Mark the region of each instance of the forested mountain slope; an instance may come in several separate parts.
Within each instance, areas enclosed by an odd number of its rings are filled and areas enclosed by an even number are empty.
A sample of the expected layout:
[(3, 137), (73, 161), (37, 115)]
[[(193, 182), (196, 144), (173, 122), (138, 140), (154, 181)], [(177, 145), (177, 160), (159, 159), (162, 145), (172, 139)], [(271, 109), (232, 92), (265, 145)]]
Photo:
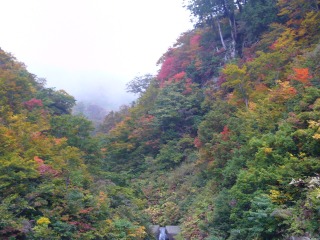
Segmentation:
[[(157, 76), (136, 78), (129, 85), (129, 90), (141, 94), (136, 103), (108, 133), (105, 139), (106, 157), (104, 161), (109, 171), (120, 172), (131, 180), (130, 187), (141, 189), (148, 202), (145, 212), (150, 215), (152, 223), (163, 225), (179, 224), (182, 228), (181, 238), (188, 239), (284, 239), (293, 236), (308, 236), (315, 239), (319, 239), (319, 208), (320, 132), (319, 111), (320, 91), (319, 87), (320, 27), (319, 1), (286, 0), (274, 1), (215, 1), (193, 0), (186, 3), (197, 22), (195, 29), (182, 35), (177, 41), (160, 59), (161, 68)], [(149, 87), (140, 89), (133, 86), (149, 82)]]
[(192, 14), (196, 23), (194, 30), (182, 34), (177, 41), (159, 60), (160, 70), (156, 76), (146, 75), (136, 78), (128, 84), (128, 90), (140, 95), (133, 105), (108, 114), (94, 136), (92, 124), (85, 117), (69, 115), (76, 100), (65, 92), (45, 87), (43, 80), (27, 72), (24, 66), (7, 53), (0, 51), (0, 136), (1, 140), (0, 155), (0, 239), (148, 239), (147, 225), (179, 225), (183, 229), (178, 239), (288, 239), (292, 236), (303, 236), (319, 240), (320, 201), (320, 0), (236, 0), (189, 0), (184, 3)]
[(141, 200), (137, 199), (134, 190), (119, 186), (111, 182), (104, 171), (100, 169), (103, 153), (98, 139), (91, 137), (90, 133), (93, 129), (92, 124), (83, 117), (69, 115), (76, 99), (62, 91), (44, 87), (44, 81), (29, 73), (23, 64), (17, 62), (13, 56), (0, 50), (0, 143), (0, 239), (142, 239), (146, 234), (142, 217), (136, 214), (137, 210), (143, 205)]

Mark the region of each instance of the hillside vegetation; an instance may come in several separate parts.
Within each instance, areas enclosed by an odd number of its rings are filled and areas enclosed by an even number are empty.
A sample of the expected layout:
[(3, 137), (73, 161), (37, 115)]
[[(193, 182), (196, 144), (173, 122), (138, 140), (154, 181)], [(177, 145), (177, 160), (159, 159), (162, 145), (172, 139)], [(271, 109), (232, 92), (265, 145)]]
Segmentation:
[(160, 69), (156, 77), (148, 74), (134, 78), (128, 85), (128, 91), (138, 94), (138, 100), (130, 107), (123, 107), (118, 111), (109, 113), (93, 135), (93, 124), (84, 117), (70, 114), (75, 102), (74, 98), (65, 92), (45, 87), (44, 81), (26, 71), (25, 66), (3, 51), (0, 52), (0, 142), (0, 238), (6, 239), (148, 239), (148, 225), (178, 225), (183, 229), (178, 239), (208, 240), (229, 239), (288, 239), (292, 236), (320, 238), (320, 14), (320, 0), (211, 0), (189, 0), (184, 3), (193, 16), (196, 28), (181, 35), (176, 42), (159, 60)]

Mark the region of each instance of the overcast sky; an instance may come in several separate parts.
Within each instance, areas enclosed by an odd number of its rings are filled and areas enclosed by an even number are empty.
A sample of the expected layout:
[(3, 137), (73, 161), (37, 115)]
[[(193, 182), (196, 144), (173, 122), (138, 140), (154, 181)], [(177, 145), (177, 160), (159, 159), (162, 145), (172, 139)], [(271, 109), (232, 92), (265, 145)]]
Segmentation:
[(156, 73), (157, 69), (156, 62), (176, 40), (180, 34), (192, 28), (188, 11), (182, 7), (182, 0), (0, 0), (1, 5), (0, 24), (1, 28), (0, 35), (0, 47), (7, 52), (11, 53), (20, 61), (26, 64), (29, 71), (40, 77), (47, 79), (47, 86), (65, 90), (80, 100), (86, 97), (94, 101), (104, 102), (108, 105), (117, 105), (129, 102), (128, 97), (125, 93), (125, 84), (136, 76), (148, 73)]

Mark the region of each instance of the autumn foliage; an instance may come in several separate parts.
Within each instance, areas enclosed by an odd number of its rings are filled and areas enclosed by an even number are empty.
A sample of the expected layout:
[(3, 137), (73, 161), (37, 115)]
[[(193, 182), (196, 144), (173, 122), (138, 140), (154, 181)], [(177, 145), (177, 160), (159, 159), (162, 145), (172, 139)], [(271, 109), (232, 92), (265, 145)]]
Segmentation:
[(307, 68), (296, 68), (292, 69), (294, 70), (294, 75), (291, 76), (291, 80), (292, 79), (304, 84), (305, 85), (310, 85), (310, 80), (312, 77), (309, 72), (309, 69)]
[(320, 197), (320, 44), (320, 1), (287, 0), (269, 1), (262, 0), (226, 1), (187, 0), (186, 5), (198, 22), (194, 29), (182, 34), (159, 60), (160, 68), (156, 75), (147, 74), (136, 78), (128, 85), (129, 92), (138, 93), (138, 98), (130, 105), (108, 113), (100, 127), (95, 129), (90, 121), (83, 116), (70, 114), (76, 100), (64, 91), (48, 88), (11, 55), (0, 50), (0, 239), (80, 239), (143, 240), (153, 238), (147, 228), (151, 225), (176, 225), (181, 227), (181, 232), (177, 239), (199, 240), (218, 239), (320, 239), (319, 221)]
[(28, 101), (24, 102), (24, 106), (29, 110), (31, 110), (36, 107), (42, 107), (43, 105), (42, 100), (33, 98)]

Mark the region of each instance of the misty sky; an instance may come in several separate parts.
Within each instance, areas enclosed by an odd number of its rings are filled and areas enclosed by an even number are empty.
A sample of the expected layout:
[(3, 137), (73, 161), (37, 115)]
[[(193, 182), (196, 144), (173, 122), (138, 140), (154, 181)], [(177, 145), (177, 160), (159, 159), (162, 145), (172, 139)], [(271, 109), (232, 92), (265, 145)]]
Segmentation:
[(47, 86), (65, 90), (79, 100), (85, 99), (104, 103), (106, 107), (115, 106), (125, 103), (129, 103), (133, 97), (125, 93), (125, 84), (136, 76), (148, 73), (155, 74), (157, 70), (156, 62), (176, 40), (180, 34), (192, 28), (188, 11), (182, 7), (182, 0), (0, 0), (1, 5), (0, 24), (1, 28), (0, 47), (7, 52), (11, 53), (20, 61), (26, 64), (29, 71), (40, 77), (47, 79)]

